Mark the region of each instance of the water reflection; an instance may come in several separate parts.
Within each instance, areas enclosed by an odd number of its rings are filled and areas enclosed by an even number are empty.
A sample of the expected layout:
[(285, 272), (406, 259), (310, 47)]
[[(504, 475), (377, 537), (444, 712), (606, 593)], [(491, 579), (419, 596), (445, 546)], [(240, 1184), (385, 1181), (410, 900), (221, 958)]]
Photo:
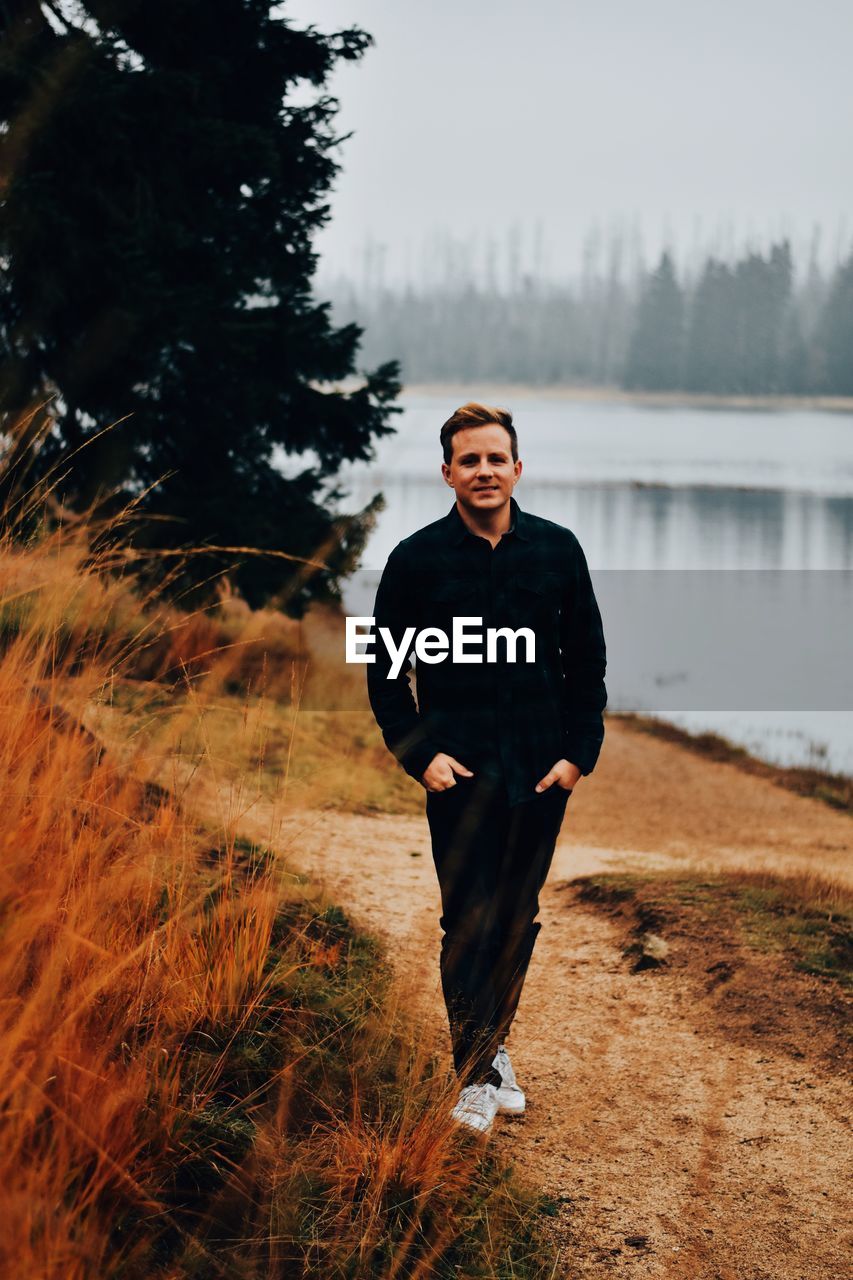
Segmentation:
[[(523, 476), (515, 493), (522, 508), (572, 528), (581, 541), (591, 567), (618, 569), (820, 569), (853, 567), (853, 497), (832, 497), (811, 493), (684, 486), (679, 488), (617, 484), (544, 486), (524, 483)], [(383, 474), (356, 477), (350, 487), (352, 506), (363, 505), (379, 489), (388, 503), (366, 548), (363, 563), (369, 569), (381, 568), (394, 545), (415, 530), (447, 513), (454, 496), (441, 479)]]

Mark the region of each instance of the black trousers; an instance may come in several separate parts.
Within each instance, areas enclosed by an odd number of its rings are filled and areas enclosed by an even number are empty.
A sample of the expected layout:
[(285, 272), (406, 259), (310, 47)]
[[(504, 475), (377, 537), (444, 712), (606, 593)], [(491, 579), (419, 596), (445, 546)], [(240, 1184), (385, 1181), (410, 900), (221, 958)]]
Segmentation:
[(455, 1070), (462, 1085), (500, 1079), (491, 1066), (497, 1046), (505, 1040), (514, 1017), (538, 932), (539, 893), (547, 877), (570, 792), (556, 785), (524, 802), (510, 807), (502, 778), (481, 772), (472, 779), (458, 777), (455, 786), (443, 792), (427, 792), (426, 809), (442, 900), (440, 972), (450, 1031)]

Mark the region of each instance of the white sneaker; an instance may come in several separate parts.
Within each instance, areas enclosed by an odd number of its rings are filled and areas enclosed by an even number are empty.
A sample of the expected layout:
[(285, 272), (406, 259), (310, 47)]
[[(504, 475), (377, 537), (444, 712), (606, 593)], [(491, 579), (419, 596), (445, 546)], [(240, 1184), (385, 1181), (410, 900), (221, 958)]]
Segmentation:
[(514, 1071), (505, 1045), (500, 1045), (493, 1060), (492, 1065), (501, 1075), (502, 1083), (497, 1089), (498, 1109), (501, 1114), (519, 1115), (524, 1113), (526, 1104), (525, 1095), (517, 1083)]
[(452, 1118), (461, 1123), (481, 1132), (487, 1132), (490, 1128), (499, 1108), (498, 1091), (494, 1084), (485, 1083), (466, 1086), (461, 1091), (459, 1099), (451, 1112)]

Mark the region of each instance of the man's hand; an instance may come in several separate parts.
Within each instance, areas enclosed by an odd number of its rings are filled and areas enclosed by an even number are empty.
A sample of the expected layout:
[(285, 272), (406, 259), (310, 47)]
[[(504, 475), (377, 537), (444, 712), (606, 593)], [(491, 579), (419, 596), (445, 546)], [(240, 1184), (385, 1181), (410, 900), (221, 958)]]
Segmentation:
[(440, 752), (435, 755), (422, 777), (422, 782), (428, 792), (439, 792), (456, 786), (456, 773), (466, 777), (474, 777), (472, 771), (448, 754)]
[(535, 788), (536, 793), (540, 793), (555, 785), (564, 790), (571, 790), (582, 775), (579, 767), (564, 758), (557, 761), (547, 774), (539, 782)]

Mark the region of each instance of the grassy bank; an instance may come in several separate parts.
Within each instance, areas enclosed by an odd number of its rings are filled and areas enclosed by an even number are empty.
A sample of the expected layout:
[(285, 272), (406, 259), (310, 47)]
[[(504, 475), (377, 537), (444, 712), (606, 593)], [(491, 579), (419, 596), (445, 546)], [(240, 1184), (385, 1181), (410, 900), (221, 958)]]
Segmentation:
[(704, 923), (709, 933), (719, 929), (721, 919), (734, 926), (739, 940), (751, 949), (784, 957), (795, 969), (853, 987), (853, 894), (844, 886), (819, 874), (778, 876), (765, 872), (741, 870), (709, 875), (646, 872), (642, 877), (625, 873), (587, 877), (578, 882), (582, 900), (619, 906), (632, 916), (637, 935), (665, 929), (666, 923), (687, 910)]
[(675, 744), (712, 761), (732, 764), (742, 771), (768, 780), (787, 790), (819, 800), (831, 807), (849, 813), (853, 813), (853, 777), (804, 766), (780, 766), (763, 761), (744, 748), (713, 732), (691, 732), (661, 719), (630, 713), (612, 713), (612, 717), (633, 731), (650, 735)]
[(109, 691), (109, 700), (89, 708), (85, 719), (102, 739), (117, 743), (137, 740), (140, 750), (166, 766), (165, 772), (173, 775), (179, 764), (187, 776), (202, 765), (216, 771), (220, 786), (235, 790), (249, 783), (258, 800), (283, 803), (286, 794), (288, 808), (332, 809), (355, 813), (422, 813), (423, 805), (420, 793), (387, 752), (370, 711), (311, 709), (256, 695), (205, 690), (172, 691), (139, 682), (116, 682)]

